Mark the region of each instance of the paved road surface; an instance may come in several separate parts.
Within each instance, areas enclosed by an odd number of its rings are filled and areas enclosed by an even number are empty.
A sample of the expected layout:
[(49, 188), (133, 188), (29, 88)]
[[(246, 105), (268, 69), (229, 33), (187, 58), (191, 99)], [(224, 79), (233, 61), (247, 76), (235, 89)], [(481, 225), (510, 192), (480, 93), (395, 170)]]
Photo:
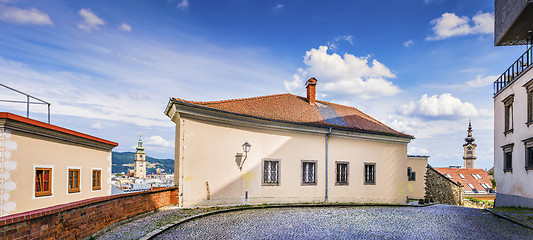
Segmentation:
[(158, 239), (518, 239), (533, 240), (533, 231), (527, 229), (498, 218), (482, 210), (445, 205), (435, 205), (426, 207), (336, 207), (296, 208), (276, 208), (248, 210), (218, 214), (187, 222), (170, 229), (158, 236)]

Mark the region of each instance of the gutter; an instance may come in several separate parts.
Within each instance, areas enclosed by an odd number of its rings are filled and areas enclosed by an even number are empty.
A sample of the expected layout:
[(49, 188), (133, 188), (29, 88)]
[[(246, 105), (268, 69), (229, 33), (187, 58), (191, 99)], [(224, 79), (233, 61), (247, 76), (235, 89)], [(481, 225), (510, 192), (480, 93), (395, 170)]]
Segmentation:
[(332, 128), (333, 127), (329, 127), (329, 129), (328, 133), (325, 134), (325, 202), (328, 202), (328, 161), (329, 135), (331, 134)]

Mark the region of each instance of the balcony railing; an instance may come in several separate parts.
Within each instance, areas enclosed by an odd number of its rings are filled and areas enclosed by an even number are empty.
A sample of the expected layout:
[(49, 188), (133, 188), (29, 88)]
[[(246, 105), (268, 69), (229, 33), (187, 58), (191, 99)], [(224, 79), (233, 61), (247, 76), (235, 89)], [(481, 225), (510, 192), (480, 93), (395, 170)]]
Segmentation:
[(494, 95), (498, 94), (498, 93), (510, 83), (517, 77), (533, 63), (533, 46), (527, 49), (525, 53), (521, 56), (502, 74), (500, 76), (493, 84), (494, 91)]

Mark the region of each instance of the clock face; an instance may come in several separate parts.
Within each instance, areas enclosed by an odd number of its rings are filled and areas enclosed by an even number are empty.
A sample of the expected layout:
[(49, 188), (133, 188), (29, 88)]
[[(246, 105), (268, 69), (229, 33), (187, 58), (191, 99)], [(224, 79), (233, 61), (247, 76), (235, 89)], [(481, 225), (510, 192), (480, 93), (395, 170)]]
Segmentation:
[(472, 150), (472, 147), (470, 146), (467, 147), (468, 150)]

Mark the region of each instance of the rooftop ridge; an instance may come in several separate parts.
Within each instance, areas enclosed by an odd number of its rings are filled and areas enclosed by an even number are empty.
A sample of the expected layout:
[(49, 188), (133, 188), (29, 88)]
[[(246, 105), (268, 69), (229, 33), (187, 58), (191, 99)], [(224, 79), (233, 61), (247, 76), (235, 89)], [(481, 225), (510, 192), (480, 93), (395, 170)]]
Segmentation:
[(288, 95), (297, 96), (289, 93), (284, 93), (282, 94), (277, 94), (261, 96), (252, 97), (244, 98), (229, 99), (225, 100), (209, 101), (192, 101), (173, 97), (174, 100), (191, 103), (192, 104), (211, 104), (222, 103), (233, 102), (249, 100), (262, 99), (272, 97), (280, 96), (284, 95)]

